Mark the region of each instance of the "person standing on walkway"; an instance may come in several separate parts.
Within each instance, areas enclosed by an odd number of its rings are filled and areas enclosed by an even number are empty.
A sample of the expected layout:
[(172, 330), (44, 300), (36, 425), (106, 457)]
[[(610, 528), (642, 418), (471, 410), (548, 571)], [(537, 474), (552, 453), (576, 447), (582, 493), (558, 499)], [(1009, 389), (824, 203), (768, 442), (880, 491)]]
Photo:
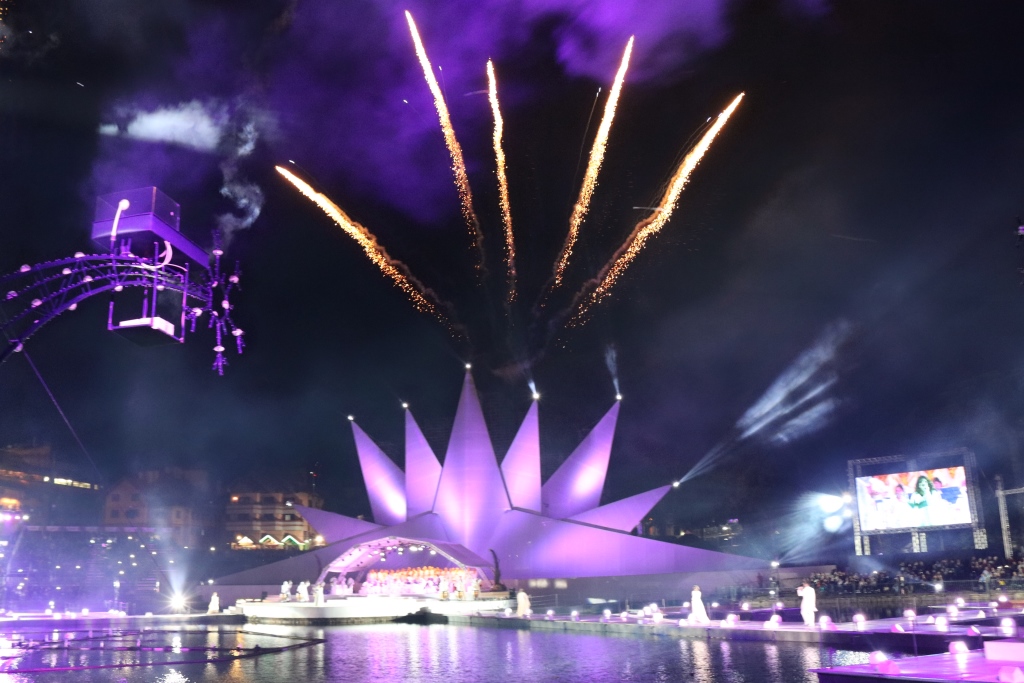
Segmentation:
[(517, 594), (517, 616), (521, 618), (530, 616), (531, 611), (531, 603), (528, 595), (521, 587)]
[(815, 589), (805, 580), (802, 585), (797, 589), (797, 593), (801, 598), (801, 606), (800, 610), (805, 626), (813, 628), (815, 624), (816, 600)]
[(702, 600), (702, 595), (699, 586), (694, 585), (691, 594), (691, 612), (688, 619), (691, 623), (704, 624), (709, 624), (710, 620), (708, 616)]

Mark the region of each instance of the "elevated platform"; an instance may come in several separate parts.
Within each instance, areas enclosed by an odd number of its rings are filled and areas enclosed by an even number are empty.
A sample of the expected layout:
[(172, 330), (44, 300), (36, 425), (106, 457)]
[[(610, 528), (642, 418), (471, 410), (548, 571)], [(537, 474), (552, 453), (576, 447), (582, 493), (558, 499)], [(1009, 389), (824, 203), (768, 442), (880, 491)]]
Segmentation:
[(813, 670), (818, 676), (820, 683), (866, 683), (870, 681), (969, 681), (979, 683), (1024, 683), (1024, 672), (1020, 663), (987, 659), (982, 651), (972, 651), (962, 654), (941, 654), (919, 657), (911, 657), (891, 660), (884, 667), (873, 664), (855, 665), (830, 669)]
[(574, 617), (566, 615), (534, 615), (529, 618), (506, 617), (501, 614), (463, 614), (447, 616), (447, 623), (463, 625), (610, 635), (653, 635), (683, 638), (803, 643), (859, 651), (885, 650), (889, 652), (928, 653), (947, 652), (950, 642), (961, 641), (968, 649), (980, 648), (986, 639), (1005, 638), (1007, 633), (995, 627), (976, 627), (979, 632), (974, 632), (969, 625), (951, 625), (945, 630), (923, 628), (915, 631), (893, 631), (892, 626), (900, 620), (881, 620), (854, 624), (838, 624), (835, 629), (810, 628), (796, 623), (782, 623), (770, 628), (758, 621), (738, 621), (726, 626), (720, 621), (702, 625), (679, 621), (685, 615), (669, 612), (660, 621), (647, 617), (629, 616), (623, 619), (617, 615), (607, 618), (590, 615)]
[(424, 597), (348, 596), (341, 598), (328, 599), (324, 605), (318, 606), (311, 602), (243, 601), (236, 602), (236, 609), (242, 613), (247, 621), (254, 623), (335, 625), (386, 622), (414, 615), (428, 615), (453, 616), (483, 613), (499, 613), (508, 608), (515, 609), (514, 600), (442, 600)]

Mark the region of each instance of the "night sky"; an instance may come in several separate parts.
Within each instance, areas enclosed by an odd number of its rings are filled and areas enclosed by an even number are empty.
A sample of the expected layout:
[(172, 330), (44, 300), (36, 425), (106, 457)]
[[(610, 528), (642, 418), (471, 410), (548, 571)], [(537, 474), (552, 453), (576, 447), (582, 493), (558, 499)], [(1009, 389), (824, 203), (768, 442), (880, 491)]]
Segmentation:
[[(184, 231), (206, 246), (218, 224), (232, 232), (227, 258), (244, 272), (235, 315), (249, 345), (220, 378), (211, 370), (213, 337), (201, 329), (182, 347), (138, 348), (105, 330), (107, 299), (102, 295), (46, 327), (26, 346), (107, 482), (140, 468), (179, 464), (209, 468), (225, 483), (246, 474), (296, 476), (315, 469), (329, 508), (351, 514), (369, 513), (346, 415), (351, 414), (401, 464), (403, 400), (442, 455), (466, 364), (472, 361), (500, 458), (529, 403), (531, 378), (540, 392), (545, 476), (614, 402), (613, 369), (624, 396), (605, 502), (678, 480), (710, 450), (723, 454), (708, 471), (672, 493), (657, 511), (681, 524), (774, 513), (800, 493), (846, 489), (846, 459), (969, 447), (977, 453), (985, 493), (998, 472), (1023, 485), (1024, 305), (1015, 217), (1024, 212), (1024, 92), (1020, 54), (1024, 9), (1019, 3), (815, 2), (561, 0), (208, 2), (107, 0), (14, 0), (0, 53), (0, 273), (86, 249), (95, 195), (154, 184), (182, 204)], [(696, 171), (672, 220), (582, 328), (566, 329), (556, 311), (610, 256), (652, 203), (702, 126), (742, 90), (747, 98)], [(461, 340), (409, 304), (336, 226), (273, 172), (286, 164), (331, 197), (452, 306), (470, 334)], [(562, 241), (603, 103), (627, 38), (635, 33), (636, 44), (596, 195), (562, 291), (536, 309)], [(51, 442), (66, 462), (92, 469), (22, 357), (0, 365), (0, 444)], [(402, 15), (411, 9), (442, 83), (466, 158), (485, 237), (486, 274), (477, 275), (441, 132)], [(498, 69), (521, 295), (510, 312), (502, 307), (501, 234), (484, 66), (490, 56)], [(207, 145), (132, 138), (132, 123), (163, 109), (170, 119), (212, 121)], [(743, 415), (802, 367), (810, 372), (785, 415), (744, 438)]]

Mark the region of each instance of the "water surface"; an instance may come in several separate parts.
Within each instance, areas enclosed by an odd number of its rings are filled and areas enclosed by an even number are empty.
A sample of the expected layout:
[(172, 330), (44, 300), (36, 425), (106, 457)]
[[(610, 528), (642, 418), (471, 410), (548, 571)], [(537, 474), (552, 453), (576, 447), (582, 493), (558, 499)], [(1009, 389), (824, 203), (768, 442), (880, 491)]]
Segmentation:
[[(385, 624), (337, 627), (302, 627), (259, 625), (164, 630), (122, 635), (93, 632), (91, 640), (81, 632), (65, 646), (63, 633), (49, 634), (57, 641), (10, 664), (19, 669), (135, 663), (177, 662), (184, 659), (222, 658), (216, 663), (176, 663), (152, 666), (35, 673), (12, 672), (0, 676), (0, 683), (143, 683), (203, 683), (217, 681), (255, 683), (306, 681), (313, 683), (359, 683), (399, 681), (450, 683), (461, 681), (504, 683), (551, 681), (562, 683), (601, 683), (615, 681), (693, 681), (697, 683), (817, 683), (809, 668), (867, 662), (867, 654), (799, 644), (686, 639), (663, 636), (605, 636), (460, 626)], [(302, 642), (293, 638), (321, 638), (327, 642), (247, 659), (236, 659), (228, 650), (239, 646), (245, 653), (258, 644), (263, 649)], [(111, 647), (134, 646), (140, 638), (144, 647), (197, 648), (191, 651), (110, 651)]]

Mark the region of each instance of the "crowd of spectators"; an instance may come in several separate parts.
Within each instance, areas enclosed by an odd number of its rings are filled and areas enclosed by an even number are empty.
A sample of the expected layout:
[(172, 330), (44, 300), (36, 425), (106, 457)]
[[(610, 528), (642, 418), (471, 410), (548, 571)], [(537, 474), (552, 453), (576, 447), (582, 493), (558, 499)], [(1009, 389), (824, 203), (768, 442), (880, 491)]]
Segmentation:
[(852, 572), (837, 568), (827, 573), (817, 573), (809, 575), (808, 582), (822, 595), (836, 595), (862, 593), (903, 594), (918, 592), (931, 592), (945, 590), (947, 582), (972, 582), (977, 585), (969, 587), (982, 591), (1004, 587), (1011, 582), (1024, 582), (1024, 560), (1008, 560), (991, 556), (966, 559), (944, 559), (932, 562), (916, 561), (901, 562), (895, 572), (883, 570), (862, 573)]
[(94, 610), (123, 607), (122, 603), (135, 598), (140, 591), (152, 593), (160, 589), (160, 580), (173, 560), (165, 557), (164, 544), (151, 535), (116, 533), (100, 534), (81, 531), (26, 530), (0, 539), (0, 599), (6, 609), (20, 611), (40, 611), (48, 607), (55, 610), (88, 608)]
[(838, 569), (828, 573), (815, 573), (808, 578), (808, 582), (819, 593), (825, 595), (835, 595), (859, 593), (898, 593), (900, 589), (900, 581), (898, 576), (894, 576), (885, 571), (877, 571), (866, 573), (849, 572)]

